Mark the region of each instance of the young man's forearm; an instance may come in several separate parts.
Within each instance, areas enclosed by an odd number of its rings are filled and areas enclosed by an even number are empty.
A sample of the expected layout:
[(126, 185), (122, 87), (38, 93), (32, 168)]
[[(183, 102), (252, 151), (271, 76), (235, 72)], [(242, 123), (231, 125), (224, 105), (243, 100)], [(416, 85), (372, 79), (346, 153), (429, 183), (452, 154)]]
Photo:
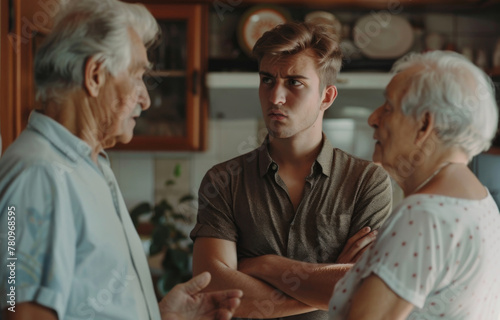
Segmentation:
[(235, 256), (233, 256), (233, 244), (226, 241), (213, 239), (196, 239), (193, 260), (193, 271), (194, 275), (198, 274), (204, 271), (209, 271), (212, 276), (212, 280), (205, 291), (210, 291), (232, 289), (239, 289), (243, 291), (243, 296), (239, 307), (234, 314), (235, 317), (252, 318), (275, 318), (306, 313), (317, 310), (281, 292), (267, 283), (241, 272), (237, 271), (237, 261)]
[(235, 313), (235, 317), (252, 318), (273, 318), (289, 316), (314, 311), (315, 309), (295, 299), (290, 297), (269, 285), (259, 280), (235, 270), (222, 266), (207, 269), (212, 275), (211, 282), (205, 291), (224, 290), (233, 288), (242, 290), (244, 294), (239, 307)]
[(266, 255), (241, 261), (241, 271), (266, 282), (290, 296), (306, 304), (322, 310), (327, 310), (330, 299), (335, 285), (345, 274), (352, 266), (352, 264), (317, 264), (298, 261), (275, 255)]

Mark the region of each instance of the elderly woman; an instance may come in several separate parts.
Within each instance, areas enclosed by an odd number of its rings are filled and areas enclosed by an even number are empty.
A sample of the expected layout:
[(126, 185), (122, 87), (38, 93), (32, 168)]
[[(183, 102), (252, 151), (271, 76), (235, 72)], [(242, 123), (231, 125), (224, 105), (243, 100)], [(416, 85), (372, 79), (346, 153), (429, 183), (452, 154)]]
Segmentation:
[(493, 319), (497, 319), (500, 311), (500, 275), (498, 271), (500, 239), (500, 214), (489, 192), (466, 166), (473, 156), (488, 148), (497, 128), (498, 112), (491, 83), (483, 72), (457, 53), (437, 52), (411, 55), (397, 62), (394, 67), (396, 74), (385, 90), (386, 101), (369, 118), (368, 122), (375, 130), (376, 147), (373, 156), (374, 161), (381, 164), (399, 184), (407, 196), (381, 228), (377, 240), (372, 246), (336, 286), (329, 307), (330, 319)]

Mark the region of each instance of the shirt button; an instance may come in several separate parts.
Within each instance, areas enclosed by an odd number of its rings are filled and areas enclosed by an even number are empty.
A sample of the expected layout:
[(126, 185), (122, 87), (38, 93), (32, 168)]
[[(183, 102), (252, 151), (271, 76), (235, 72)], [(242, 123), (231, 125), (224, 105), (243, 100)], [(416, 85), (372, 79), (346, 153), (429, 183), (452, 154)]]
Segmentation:
[(276, 171), (278, 167), (277, 164), (273, 163), (271, 167), (272, 169), (272, 170)]

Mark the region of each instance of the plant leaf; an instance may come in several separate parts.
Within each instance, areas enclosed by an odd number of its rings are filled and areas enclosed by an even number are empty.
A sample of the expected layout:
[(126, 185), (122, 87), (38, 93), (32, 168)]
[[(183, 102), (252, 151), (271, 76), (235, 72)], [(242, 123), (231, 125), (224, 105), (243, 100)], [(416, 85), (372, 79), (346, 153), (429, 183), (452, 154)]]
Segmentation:
[(157, 205), (153, 208), (154, 212), (154, 213), (152, 217), (151, 218), (151, 222), (156, 225), (161, 224), (161, 220), (164, 215), (165, 211), (164, 208), (158, 205)]
[(182, 273), (180, 270), (174, 269), (165, 269), (163, 274), (162, 277), (163, 288), (164, 293), (168, 293), (174, 286), (182, 282), (183, 276), (182, 278)]
[(144, 214), (146, 214), (152, 211), (151, 205), (150, 204), (146, 202), (142, 202), (134, 207), (130, 212), (130, 215), (133, 223), (136, 228), (137, 228), (139, 217)]
[(165, 184), (167, 186), (174, 185), (175, 183), (175, 181), (171, 179), (170, 179), (166, 181)]
[(161, 265), (167, 270), (173, 270), (171, 269), (177, 270), (183, 272), (189, 269), (189, 252), (179, 249), (168, 248), (164, 259)]
[(181, 176), (181, 163), (180, 165), (179, 163), (175, 165), (174, 170), (174, 176), (177, 178)]
[(195, 199), (194, 196), (190, 194), (185, 194), (187, 195), (182, 196), (179, 201), (179, 204), (182, 203), (189, 201), (191, 201)]
[(158, 203), (157, 206), (163, 210), (166, 211), (172, 211), (173, 209), (172, 205), (166, 200), (164, 199)]
[(180, 213), (174, 213), (170, 216), (176, 221), (180, 221), (186, 223), (192, 223), (192, 219), (184, 214)]
[(151, 243), (149, 252), (151, 256), (161, 252), (166, 244), (166, 240), (170, 235), (170, 231), (168, 227), (163, 225), (160, 225), (154, 228), (151, 238)]

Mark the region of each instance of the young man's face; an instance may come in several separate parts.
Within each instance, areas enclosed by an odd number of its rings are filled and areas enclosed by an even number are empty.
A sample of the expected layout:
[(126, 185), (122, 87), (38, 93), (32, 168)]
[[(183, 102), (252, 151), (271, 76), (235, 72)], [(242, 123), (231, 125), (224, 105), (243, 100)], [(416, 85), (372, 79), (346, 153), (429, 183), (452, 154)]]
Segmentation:
[(259, 96), (264, 119), (270, 136), (274, 138), (289, 138), (301, 134), (317, 133), (322, 131), (322, 121), (324, 112), (330, 105), (336, 97), (336, 87), (330, 86), (320, 92), (320, 81), (312, 51), (307, 50), (300, 53), (276, 60), (270, 55), (266, 55), (261, 59), (259, 71), (260, 77)]

